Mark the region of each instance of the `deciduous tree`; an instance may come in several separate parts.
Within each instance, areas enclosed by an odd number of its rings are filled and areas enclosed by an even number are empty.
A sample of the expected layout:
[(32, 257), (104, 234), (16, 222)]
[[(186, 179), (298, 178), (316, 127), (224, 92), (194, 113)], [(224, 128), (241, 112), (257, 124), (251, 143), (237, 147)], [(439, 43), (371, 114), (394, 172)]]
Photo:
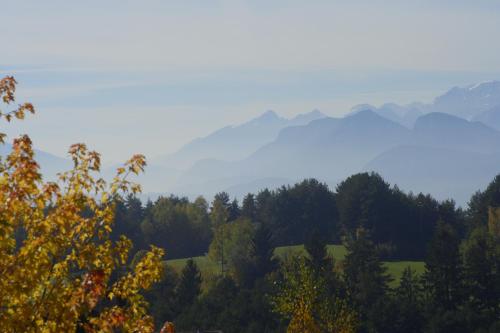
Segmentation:
[(278, 294), (271, 299), (274, 306), (274, 310), (288, 320), (287, 333), (314, 333), (318, 332), (341, 333), (355, 332), (357, 325), (357, 314), (349, 308), (346, 302), (340, 298), (331, 296), (325, 293), (327, 289), (324, 278), (316, 274), (311, 267), (299, 258), (284, 266), (282, 272), (282, 277), (278, 282)]
[[(75, 332), (78, 328), (90, 332), (114, 332), (118, 330), (129, 332), (153, 332), (152, 318), (146, 314), (147, 303), (138, 291), (148, 288), (160, 278), (162, 250), (154, 248), (143, 256), (132, 270), (118, 270), (126, 264), (131, 242), (123, 237), (114, 242), (110, 240), (114, 217), (115, 203), (121, 192), (136, 192), (141, 189), (127, 180), (128, 174), (136, 174), (144, 170), (145, 162), (143, 155), (136, 155), (117, 171), (117, 175), (109, 185), (101, 178), (97, 178), (100, 168), (100, 155), (90, 150), (83, 144), (72, 145), (69, 151), (74, 166), (72, 170), (60, 174), (58, 182), (44, 182), (37, 163), (30, 138), (26, 134), (14, 140), (11, 151), (0, 164), (0, 332)], [(0, 80), (0, 96), (6, 107), (11, 107), (15, 102), (16, 81), (11, 76)], [(34, 113), (32, 104), (25, 103), (10, 111), (0, 112), (0, 118), (10, 121), (14, 118), (23, 119), (27, 112)], [(0, 133), (0, 141), (4, 141), (5, 135)]]

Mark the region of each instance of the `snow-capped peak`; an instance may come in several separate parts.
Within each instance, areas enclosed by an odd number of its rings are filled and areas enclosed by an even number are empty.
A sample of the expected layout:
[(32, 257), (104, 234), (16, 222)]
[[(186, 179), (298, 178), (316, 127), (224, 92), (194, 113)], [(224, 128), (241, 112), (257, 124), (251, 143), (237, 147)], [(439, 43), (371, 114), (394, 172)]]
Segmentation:
[(474, 84), (468, 87), (468, 90), (471, 91), (478, 88), (479, 87), (483, 85), (495, 83), (499, 82), (498, 81), (490, 80), (486, 81), (485, 81)]

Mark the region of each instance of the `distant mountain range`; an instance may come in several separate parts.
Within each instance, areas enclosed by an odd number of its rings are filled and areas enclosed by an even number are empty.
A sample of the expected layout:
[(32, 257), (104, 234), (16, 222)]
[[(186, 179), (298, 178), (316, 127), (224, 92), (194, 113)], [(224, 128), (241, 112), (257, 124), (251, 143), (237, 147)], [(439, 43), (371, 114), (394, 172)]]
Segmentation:
[[(201, 193), (209, 196), (218, 191), (226, 190), (238, 198), (250, 191), (255, 192), (265, 187), (273, 188), (309, 177), (314, 177), (334, 186), (340, 181), (351, 174), (362, 171), (377, 171), (389, 181), (408, 191), (430, 192), (440, 199), (453, 198), (462, 205), (466, 203), (472, 193), (484, 187), (500, 170), (500, 81), (492, 81), (460, 88), (456, 87), (436, 98), (432, 104), (414, 103), (409, 105), (385, 104), (378, 108), (370, 105), (357, 105), (345, 118), (318, 117), (300, 125), (286, 125), (283, 121), (273, 129), (280, 129), (272, 141), (270, 134), (261, 135), (258, 129), (250, 130), (252, 121), (237, 127), (232, 127), (231, 137), (238, 137), (238, 128), (245, 128), (246, 144), (236, 159), (234, 154), (227, 157), (207, 154), (180, 173), (176, 180), (170, 187), (171, 192), (192, 195)], [(224, 138), (219, 135), (218, 140), (237, 143), (238, 139)], [(261, 124), (270, 114), (264, 114), (259, 125), (266, 129), (272, 126)], [(260, 142), (253, 145), (247, 143), (254, 138), (260, 138)], [(200, 138), (196, 143), (200, 146), (204, 140)], [(281, 119), (278, 115), (270, 119)], [(210, 150), (218, 150), (212, 145)]]
[(237, 184), (262, 184), (262, 179), (288, 179), (284, 184), (310, 177), (314, 177), (333, 185), (351, 174), (362, 171), (377, 171), (389, 181), (397, 184), (403, 189), (417, 191), (429, 191), (442, 199), (451, 197), (463, 204), (475, 190), (485, 186), (500, 169), (500, 132), (477, 122), (472, 122), (448, 114), (432, 113), (418, 118), (412, 130), (366, 109), (343, 118), (326, 118), (313, 121), (306, 125), (287, 128), (281, 131), (277, 139), (261, 148), (246, 158), (239, 161), (204, 160), (199, 162), (182, 174), (174, 191), (182, 193), (208, 193), (222, 189), (237, 188)]
[[(492, 81), (460, 88), (455, 87), (428, 104), (416, 103), (407, 105), (387, 104), (377, 107), (365, 104), (356, 106), (344, 118), (331, 118), (316, 110), (290, 119), (283, 118), (271, 110), (241, 125), (224, 127), (203, 138), (195, 139), (173, 154), (161, 156), (150, 161), (146, 174), (138, 179), (143, 185), (147, 196), (155, 197), (160, 193), (172, 193), (191, 196), (204, 195), (209, 198), (217, 192), (225, 190), (232, 196), (241, 197), (249, 192), (257, 192), (265, 187), (274, 188), (306, 178), (313, 177), (334, 187), (340, 181), (352, 174), (363, 171), (377, 171), (388, 181), (407, 191), (420, 192), (429, 192), (440, 199), (452, 198), (464, 206), (472, 194), (486, 185), (500, 170), (500, 81)], [(68, 162), (52, 155), (41, 152), (37, 153), (45, 172), (51, 172)], [(0, 153), (5, 154), (5, 148), (0, 148)]]
[(435, 98), (432, 104), (414, 103), (407, 105), (399, 105), (392, 103), (388, 103), (378, 107), (367, 104), (358, 105), (352, 108), (351, 113), (355, 113), (362, 110), (371, 110), (384, 117), (399, 123), (407, 127), (411, 128), (416, 120), (422, 115), (435, 112), (451, 114), (469, 120), (476, 120), (496, 129), (500, 129), (500, 81), (489, 81), (464, 87), (454, 87), (444, 94)]
[(308, 113), (299, 115), (291, 119), (287, 119), (279, 116), (273, 111), (267, 111), (260, 116), (245, 123), (237, 126), (228, 126), (220, 129), (205, 137), (196, 139), (190, 142), (173, 154), (162, 156), (153, 160), (152, 163), (159, 165), (163, 165), (177, 169), (184, 169), (190, 167), (198, 161), (205, 159), (217, 159), (231, 161), (242, 159), (252, 153), (263, 145), (273, 141), (277, 136), (280, 130), (286, 127), (306, 124), (313, 120), (327, 117), (317, 110)]

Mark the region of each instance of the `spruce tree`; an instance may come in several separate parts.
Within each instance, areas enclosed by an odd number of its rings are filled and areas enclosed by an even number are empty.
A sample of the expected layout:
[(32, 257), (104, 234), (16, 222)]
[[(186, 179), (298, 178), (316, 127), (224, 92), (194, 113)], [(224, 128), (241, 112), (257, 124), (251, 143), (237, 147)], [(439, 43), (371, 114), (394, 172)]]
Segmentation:
[(425, 270), (424, 279), (434, 306), (444, 310), (454, 310), (460, 305), (464, 295), (463, 280), (463, 271), (462, 260), (459, 249), (460, 244), (460, 240), (456, 232), (451, 225), (439, 221), (434, 236), (430, 244), (429, 251), (425, 264)]
[(255, 198), (253, 194), (249, 193), (244, 198), (242, 203), (241, 214), (244, 217), (246, 217), (255, 222), (256, 214), (256, 205)]
[(347, 248), (348, 252), (344, 261), (344, 279), (347, 295), (351, 303), (358, 312), (362, 320), (366, 320), (371, 308), (385, 296), (388, 289), (388, 284), (391, 280), (390, 276), (387, 274), (386, 269), (380, 259), (375, 246), (369, 237), (368, 232), (363, 228), (358, 229), (355, 238), (347, 242)]
[(423, 312), (422, 305), (423, 301), (422, 296), (422, 286), (420, 282), (420, 276), (417, 275), (415, 271), (408, 266), (403, 272), (401, 277), (399, 286), (395, 291), (395, 297), (399, 315), (399, 321), (397, 327), (399, 332), (421, 332), (423, 325)]
[(239, 218), (241, 214), (241, 210), (240, 209), (239, 204), (236, 198), (231, 202), (228, 209), (229, 217), (229, 221), (234, 221)]
[(499, 246), (495, 239), (484, 227), (480, 227), (472, 231), (469, 237), (464, 243), (464, 265), (468, 299), (468, 301), (476, 314), (481, 314), (487, 318), (491, 318), (500, 317), (500, 255), (495, 248)]
[(330, 271), (333, 267), (331, 258), (328, 257), (327, 245), (325, 239), (317, 229), (315, 229), (306, 240), (304, 245), (308, 255), (308, 258), (306, 258), (306, 262), (312, 269), (316, 274), (321, 274), (327, 271)]
[(274, 256), (274, 247), (272, 238), (272, 234), (268, 227), (264, 225), (260, 224), (257, 228), (255, 232), (254, 236), (252, 240), (252, 249), (254, 261), (255, 270), (255, 278), (260, 278), (264, 277), (268, 273), (274, 271), (277, 267), (277, 262)]
[(177, 288), (177, 305), (181, 311), (185, 310), (194, 303), (194, 302), (200, 294), (201, 290), (201, 283), (202, 281), (200, 272), (196, 264), (193, 259), (189, 259), (186, 264), (182, 271), (180, 280), (179, 284)]

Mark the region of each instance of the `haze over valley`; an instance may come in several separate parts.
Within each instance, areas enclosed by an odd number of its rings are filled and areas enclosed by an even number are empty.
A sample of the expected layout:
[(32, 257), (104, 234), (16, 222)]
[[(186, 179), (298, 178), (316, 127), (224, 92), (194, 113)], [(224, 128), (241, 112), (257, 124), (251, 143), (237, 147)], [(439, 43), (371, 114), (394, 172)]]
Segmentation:
[[(281, 116), (273, 111), (267, 111), (255, 118), (241, 124), (225, 126), (204, 137), (193, 139), (175, 152), (150, 158), (146, 173), (138, 178), (144, 189), (144, 197), (155, 198), (160, 194), (186, 195), (193, 198), (199, 195), (210, 197), (223, 189), (233, 197), (241, 199), (246, 193), (293, 184), (305, 178), (316, 178), (334, 188), (340, 181), (357, 172), (372, 171), (379, 173), (389, 182), (406, 191), (430, 193), (439, 199), (453, 199), (463, 206), (474, 192), (483, 188), (499, 172), (500, 152), (500, 81), (489, 81), (454, 88), (435, 98), (432, 103), (413, 103), (405, 105), (386, 103), (378, 107), (367, 104), (353, 106), (343, 117), (331, 117), (318, 109), (289, 118)], [(50, 173), (67, 168), (68, 162), (49, 154), (39, 153), (42, 157), (41, 164)], [(107, 172), (110, 176), (116, 167), (109, 167)]]

